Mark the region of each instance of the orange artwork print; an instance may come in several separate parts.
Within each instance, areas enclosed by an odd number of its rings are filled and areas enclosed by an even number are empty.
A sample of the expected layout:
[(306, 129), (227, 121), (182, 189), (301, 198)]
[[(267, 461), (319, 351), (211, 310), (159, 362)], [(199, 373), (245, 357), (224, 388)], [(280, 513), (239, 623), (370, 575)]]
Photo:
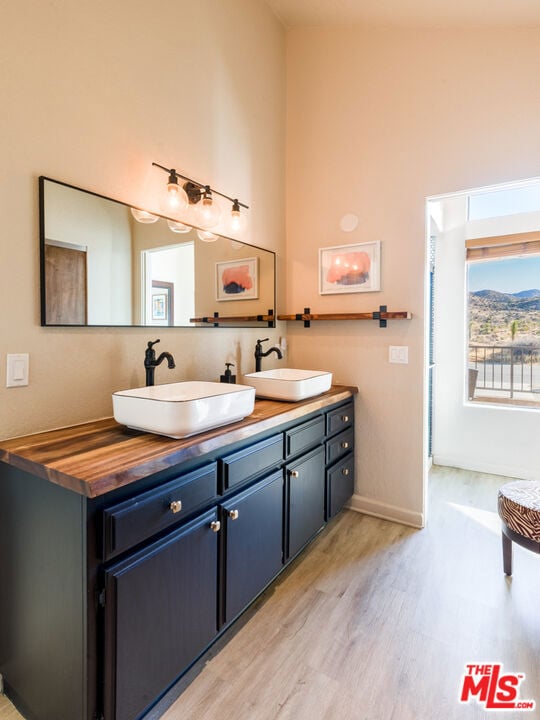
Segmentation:
[(331, 264), (327, 272), (326, 281), (330, 283), (344, 286), (349, 285), (357, 285), (368, 282), (371, 265), (371, 261), (369, 256), (366, 252), (360, 251), (361, 252), (339, 253), (332, 255)]
[(250, 274), (250, 270), (248, 265), (238, 265), (240, 266), (226, 268), (223, 270), (222, 277), (222, 282), (223, 292), (228, 295), (239, 294), (251, 289), (253, 286), (253, 281)]

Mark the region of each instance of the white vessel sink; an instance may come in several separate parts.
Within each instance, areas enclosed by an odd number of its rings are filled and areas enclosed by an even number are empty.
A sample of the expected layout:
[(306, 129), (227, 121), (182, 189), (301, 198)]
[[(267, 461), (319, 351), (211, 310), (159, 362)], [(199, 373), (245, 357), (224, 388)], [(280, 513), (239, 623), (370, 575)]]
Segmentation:
[(119, 423), (135, 429), (168, 436), (174, 438), (184, 438), (217, 427), (238, 421), (254, 412), (255, 391), (252, 386), (196, 381), (181, 382), (138, 388), (116, 392), (112, 394), (114, 418)]
[(321, 371), (284, 368), (257, 372), (244, 375), (244, 382), (254, 387), (258, 397), (268, 398), (287, 401), (297, 401), (320, 394), (330, 389), (332, 381), (332, 373)]

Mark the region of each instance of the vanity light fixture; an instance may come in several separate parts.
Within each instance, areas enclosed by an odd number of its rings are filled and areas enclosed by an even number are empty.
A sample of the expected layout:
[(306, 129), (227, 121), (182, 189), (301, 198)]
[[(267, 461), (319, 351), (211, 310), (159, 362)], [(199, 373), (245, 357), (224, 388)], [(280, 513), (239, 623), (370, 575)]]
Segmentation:
[[(167, 168), (155, 162), (151, 165), (158, 167), (169, 175), (167, 187), (167, 196), (171, 194), (179, 203), (173, 210), (180, 211), (187, 206), (194, 209), (195, 224), (207, 232), (219, 223), (221, 216), (221, 210), (214, 199), (215, 194), (232, 203), (232, 205), (228, 226), (233, 234), (240, 234), (245, 228), (247, 221), (246, 215), (241, 213), (241, 208), (249, 209), (247, 205), (209, 186), (198, 182), (179, 173), (175, 170)], [(185, 181), (181, 188), (178, 182), (179, 178)], [(181, 204), (185, 195), (186, 200), (185, 204)]]

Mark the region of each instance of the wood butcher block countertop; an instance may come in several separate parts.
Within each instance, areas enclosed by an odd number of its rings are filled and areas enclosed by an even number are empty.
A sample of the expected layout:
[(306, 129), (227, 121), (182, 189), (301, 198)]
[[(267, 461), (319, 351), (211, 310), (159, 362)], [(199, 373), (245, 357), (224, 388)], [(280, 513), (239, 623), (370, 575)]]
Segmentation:
[(292, 403), (269, 400), (256, 400), (253, 414), (241, 421), (184, 439), (177, 440), (158, 435), (132, 430), (120, 425), (110, 418), (0, 442), (0, 460), (6, 463), (90, 498), (99, 496), (147, 476), (274, 428), (351, 397), (358, 389), (344, 386), (333, 386), (326, 393), (303, 401)]

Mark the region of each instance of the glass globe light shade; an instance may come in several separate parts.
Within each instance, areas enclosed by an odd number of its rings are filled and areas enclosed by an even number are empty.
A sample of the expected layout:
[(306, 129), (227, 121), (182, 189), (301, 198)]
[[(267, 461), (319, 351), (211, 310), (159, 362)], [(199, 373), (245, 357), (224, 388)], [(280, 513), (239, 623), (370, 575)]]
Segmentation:
[(132, 207), (130, 210), (132, 215), (136, 221), (141, 223), (148, 224), (154, 223), (158, 221), (159, 216), (150, 213), (144, 210), (137, 209)]
[(179, 233), (187, 233), (192, 229), (190, 225), (186, 225), (186, 224), (168, 219), (167, 224), (169, 228), (172, 232)]
[(167, 185), (167, 191), (161, 203), (162, 209), (167, 214), (180, 212), (188, 206), (188, 198), (186, 193), (182, 187), (176, 182), (169, 182)]
[(214, 242), (218, 239), (218, 235), (215, 234), (208, 231), (201, 230), (197, 230), (197, 234), (200, 240), (204, 242)]
[(215, 202), (210, 191), (206, 190), (203, 194), (199, 202), (196, 207), (196, 211), (197, 225), (206, 230), (216, 226), (219, 222), (221, 215), (221, 211), (219, 207)]

